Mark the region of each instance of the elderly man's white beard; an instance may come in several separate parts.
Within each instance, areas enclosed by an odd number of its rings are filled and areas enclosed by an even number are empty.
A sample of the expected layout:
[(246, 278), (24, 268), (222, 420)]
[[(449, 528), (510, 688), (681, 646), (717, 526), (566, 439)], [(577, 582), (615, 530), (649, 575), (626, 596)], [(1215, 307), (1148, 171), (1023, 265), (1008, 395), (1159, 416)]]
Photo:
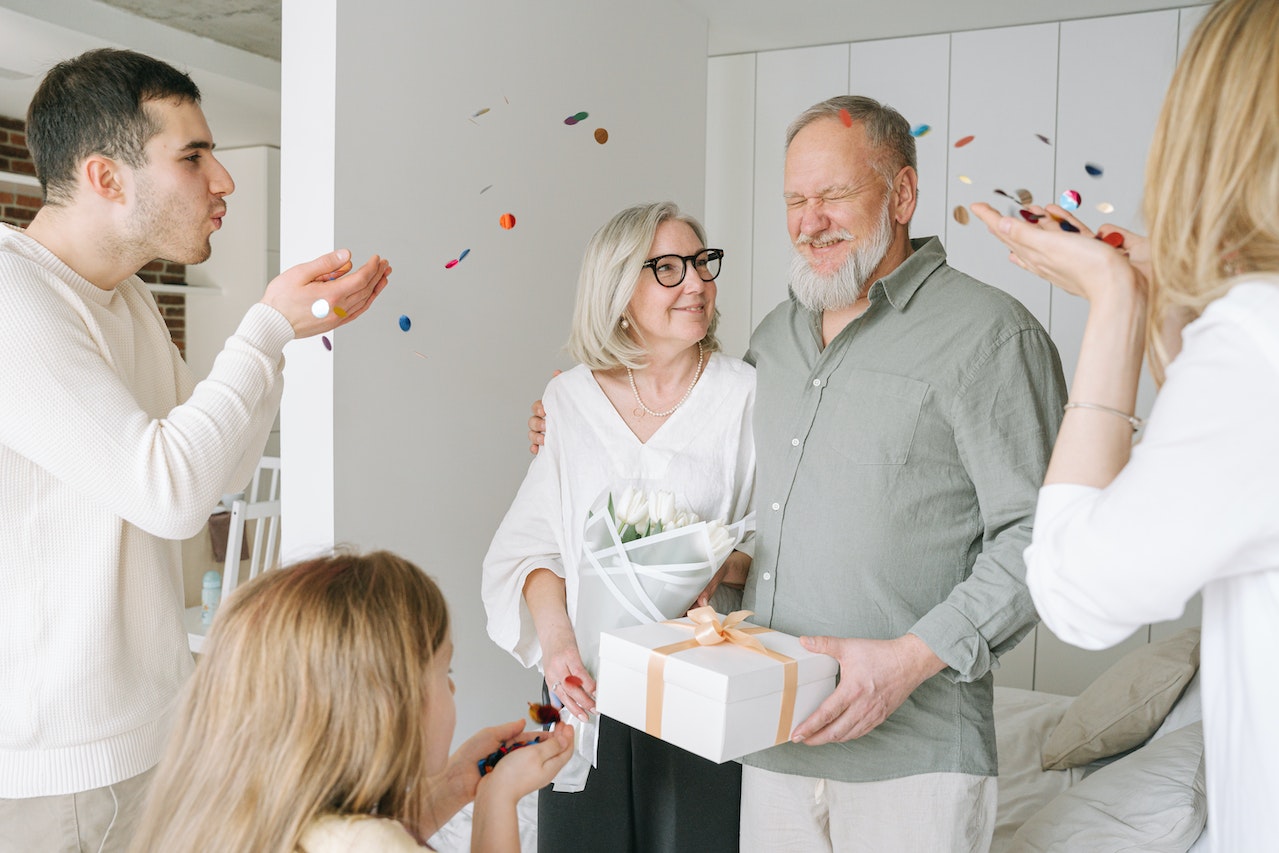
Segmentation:
[[(885, 257), (893, 236), (892, 223), (887, 198), (879, 222), (879, 230), (855, 247), (843, 264), (832, 274), (824, 276), (814, 271), (807, 260), (795, 250), (792, 255), (789, 276), (790, 288), (801, 305), (814, 312), (833, 311), (849, 307), (863, 295), (869, 279)], [(800, 244), (819, 242), (833, 237), (846, 240), (854, 239), (849, 232), (842, 230), (814, 235), (801, 234), (796, 242)]]

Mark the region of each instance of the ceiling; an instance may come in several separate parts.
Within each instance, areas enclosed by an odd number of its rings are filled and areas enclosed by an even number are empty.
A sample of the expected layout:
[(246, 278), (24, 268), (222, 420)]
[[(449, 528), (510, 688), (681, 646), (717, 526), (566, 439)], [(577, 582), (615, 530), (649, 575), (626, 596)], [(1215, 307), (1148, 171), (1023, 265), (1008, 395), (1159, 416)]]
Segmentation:
[[(0, 115), (21, 117), (43, 72), (56, 61), (99, 46), (128, 47), (157, 56), (192, 72), (204, 95), (203, 107), (222, 147), (279, 143), (281, 26), (283, 0), (0, 0)], [(1190, 0), (1016, 0), (673, 0), (707, 19), (709, 56), (815, 45), (1128, 13), (1193, 4)], [(290, 10), (305, 10), (307, 0), (289, 0)], [(464, 0), (497, 4), (522, 0)], [(1014, 72), (1018, 57), (1009, 57), (1009, 72)], [(629, 2), (625, 0), (582, 0), (586, 2)], [(902, 63), (913, 61), (909, 53), (902, 53)], [(331, 0), (338, 6), (350, 0)]]

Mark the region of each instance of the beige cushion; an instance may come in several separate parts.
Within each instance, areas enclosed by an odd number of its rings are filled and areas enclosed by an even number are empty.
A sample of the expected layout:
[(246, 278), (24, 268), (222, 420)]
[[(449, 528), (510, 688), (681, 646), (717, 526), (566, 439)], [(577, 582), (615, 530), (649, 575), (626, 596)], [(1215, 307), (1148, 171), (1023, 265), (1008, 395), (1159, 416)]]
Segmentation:
[(1191, 628), (1163, 641), (1146, 645), (1123, 657), (1085, 689), (1070, 706), (1044, 745), (1042, 756), (1042, 769), (1057, 770), (1080, 766), (1129, 750), (1145, 742), (1159, 727), (1197, 670), (1199, 663), (1199, 629)]
[(1020, 853), (1115, 853), (1137, 851), (1186, 851), (1202, 833), (1207, 816), (1204, 774), (1202, 723), (1195, 723), (1171, 733), (1101, 769), (1058, 796), (1023, 825), (1012, 840), (1011, 849)]

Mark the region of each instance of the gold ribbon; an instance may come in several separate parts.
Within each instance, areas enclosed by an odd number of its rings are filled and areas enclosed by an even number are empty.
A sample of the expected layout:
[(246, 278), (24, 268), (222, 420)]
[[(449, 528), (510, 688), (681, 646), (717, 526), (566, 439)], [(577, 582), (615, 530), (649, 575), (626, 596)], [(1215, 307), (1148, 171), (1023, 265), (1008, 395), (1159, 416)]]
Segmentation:
[(664, 668), (668, 656), (703, 645), (730, 643), (777, 660), (783, 664), (783, 680), (782, 701), (775, 744), (783, 743), (789, 739), (793, 718), (798, 679), (797, 660), (767, 648), (753, 635), (773, 630), (759, 626), (735, 627), (754, 612), (745, 610), (731, 612), (721, 624), (712, 606), (703, 606), (689, 611), (688, 616), (694, 622), (692, 626), (676, 621), (663, 623), (692, 629), (695, 636), (691, 639), (658, 647), (651, 650), (647, 668), (646, 729), (648, 734), (660, 738), (661, 734), (664, 691)]

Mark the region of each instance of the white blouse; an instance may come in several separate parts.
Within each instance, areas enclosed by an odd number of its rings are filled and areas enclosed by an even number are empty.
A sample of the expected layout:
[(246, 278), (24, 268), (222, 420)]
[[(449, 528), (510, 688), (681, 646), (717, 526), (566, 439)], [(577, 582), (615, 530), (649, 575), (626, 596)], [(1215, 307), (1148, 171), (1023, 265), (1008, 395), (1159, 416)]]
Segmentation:
[(1143, 624), (1178, 618), (1190, 598), (1203, 591), (1202, 672), (1210, 832), (1213, 850), (1261, 850), (1279, 838), (1279, 561), (1279, 277), (1237, 284), (1183, 331), (1183, 350), (1170, 366), (1143, 436), (1124, 469), (1105, 490), (1059, 483), (1041, 489), (1032, 543), (1025, 552), (1029, 587), (1045, 624), (1063, 640), (1088, 649), (1115, 645)]
[[(522, 593), (525, 580), (534, 569), (546, 567), (565, 579), (568, 614), (577, 623), (578, 562), (588, 511), (606, 489), (618, 492), (631, 482), (648, 480), (648, 487), (673, 491), (681, 505), (704, 519), (723, 519), (730, 524), (745, 518), (753, 509), (755, 458), (752, 423), (756, 371), (741, 360), (713, 353), (692, 393), (647, 442), (640, 442), (609, 401), (590, 370), (580, 365), (550, 381), (542, 400), (547, 413), (545, 443), (533, 461), (511, 507), (499, 527), (483, 564), (482, 594), (488, 616), (488, 631), (493, 640), (529, 668), (542, 660), (536, 630)], [(750, 540), (736, 547), (750, 554)], [(596, 638), (579, 638), (579, 642), (593, 645)]]

